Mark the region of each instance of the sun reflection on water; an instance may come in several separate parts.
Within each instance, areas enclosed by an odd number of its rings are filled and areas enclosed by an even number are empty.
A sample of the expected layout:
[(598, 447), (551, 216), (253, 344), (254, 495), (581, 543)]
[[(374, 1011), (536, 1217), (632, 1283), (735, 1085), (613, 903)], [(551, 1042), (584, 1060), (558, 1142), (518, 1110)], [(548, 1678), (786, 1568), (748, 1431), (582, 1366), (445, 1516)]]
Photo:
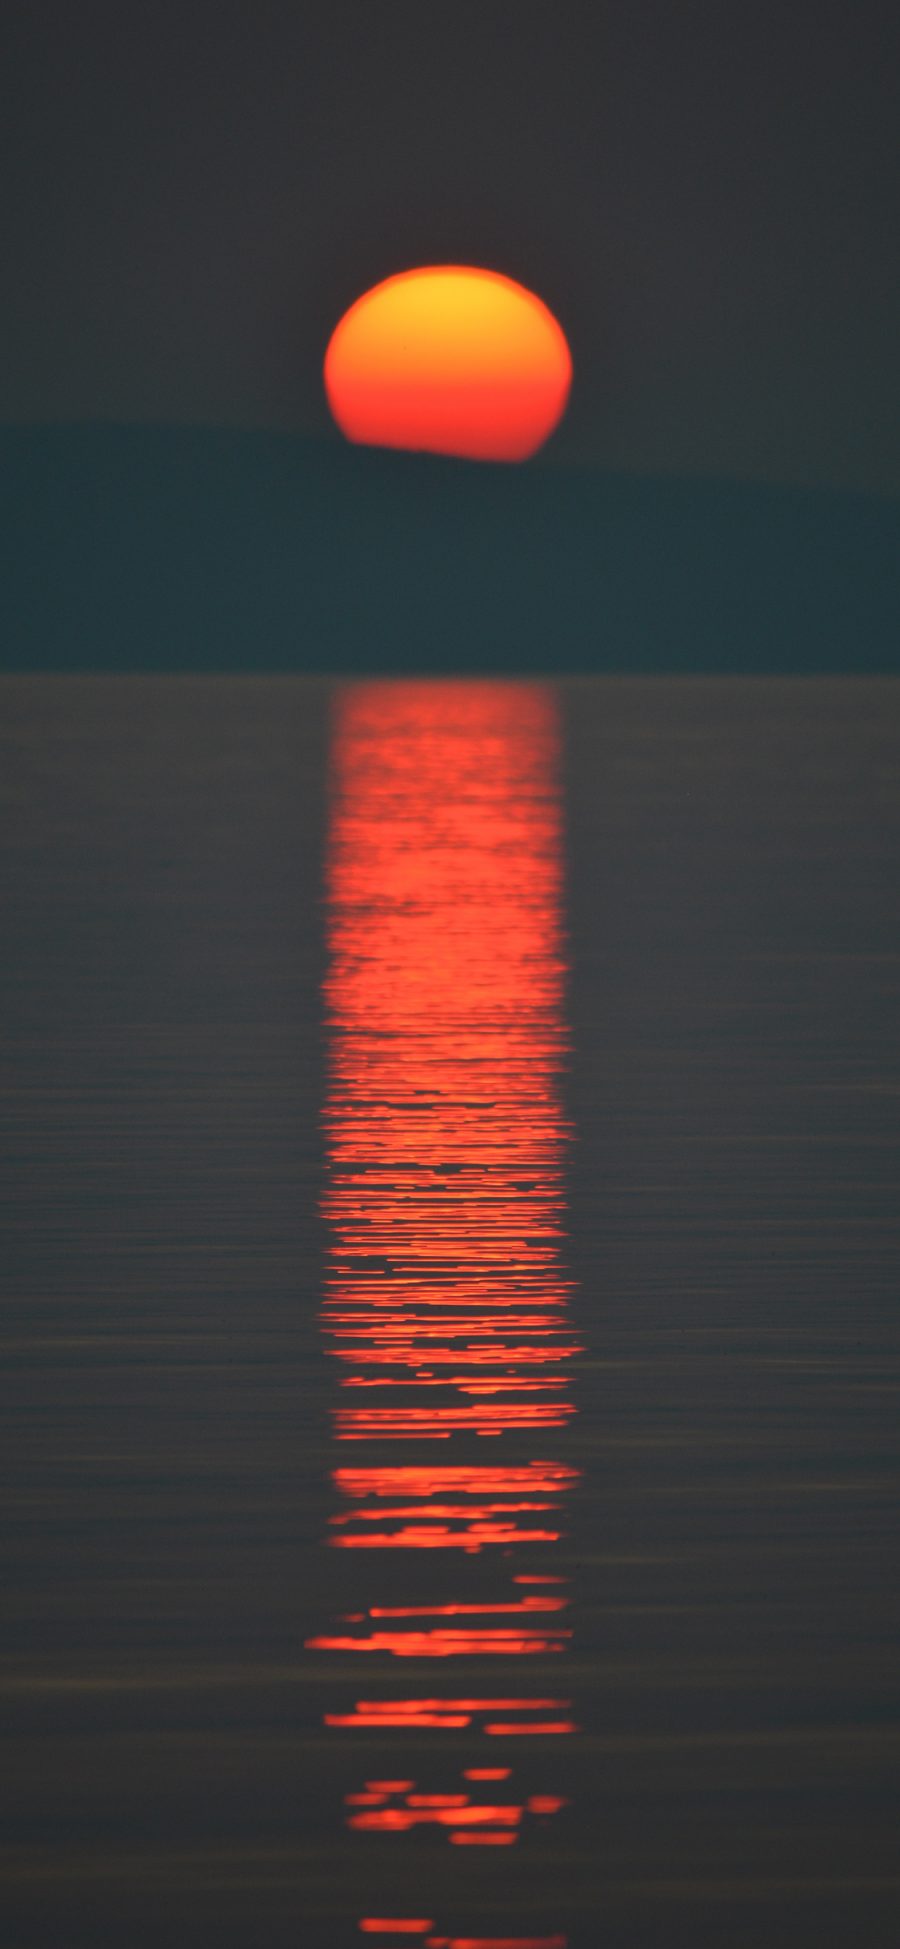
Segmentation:
[[(330, 959), (325, 991), (329, 1038), (324, 1211), (330, 1242), (321, 1325), (336, 1366), (333, 1438), (354, 1448), (333, 1476), (336, 1501), (327, 1539), (333, 1550), (364, 1552), (352, 1602), (308, 1648), (371, 1661), (381, 1695), (323, 1715), (327, 1727), (385, 1734), (463, 1732), (474, 1741), (565, 1736), (577, 1730), (566, 1698), (504, 1694), (391, 1697), (393, 1662), (564, 1658), (572, 1637), (564, 1578), (531, 1566), (566, 1534), (565, 1504), (579, 1473), (544, 1442), (559, 1443), (576, 1411), (569, 1382), (578, 1347), (566, 1313), (570, 1287), (564, 1264), (564, 1154), (568, 1133), (558, 1088), (565, 1057), (558, 718), (552, 688), (537, 683), (383, 682), (348, 684), (336, 694), (327, 890)], [(424, 1828), (444, 1833), (456, 1847), (513, 1847), (565, 1807), (564, 1795), (516, 1788), (513, 1766), (479, 1767), (472, 1760), (439, 1792), (410, 1780), (370, 1780), (345, 1795), (345, 1823), (354, 1834), (397, 1837)], [(565, 1937), (432, 1936), (430, 1920), (366, 1917), (362, 1932), (423, 1937), (432, 1943), (558, 1949)], [(484, 1799), (473, 1789), (480, 1782), (501, 1786)]]

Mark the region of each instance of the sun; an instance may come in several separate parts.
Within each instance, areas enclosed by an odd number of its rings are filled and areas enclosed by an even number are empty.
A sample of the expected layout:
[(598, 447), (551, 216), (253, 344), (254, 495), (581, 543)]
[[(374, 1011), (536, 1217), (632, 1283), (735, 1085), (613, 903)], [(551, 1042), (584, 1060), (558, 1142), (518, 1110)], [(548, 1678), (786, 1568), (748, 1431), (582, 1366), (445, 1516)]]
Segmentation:
[(324, 379), (330, 409), (341, 431), (354, 443), (416, 450), (481, 460), (521, 461), (540, 449), (563, 415), (571, 386), (572, 360), (564, 332), (547, 306), (527, 288), (500, 273), (468, 266), (448, 265), (419, 268), (392, 276), (365, 292), (338, 321), (325, 354)]

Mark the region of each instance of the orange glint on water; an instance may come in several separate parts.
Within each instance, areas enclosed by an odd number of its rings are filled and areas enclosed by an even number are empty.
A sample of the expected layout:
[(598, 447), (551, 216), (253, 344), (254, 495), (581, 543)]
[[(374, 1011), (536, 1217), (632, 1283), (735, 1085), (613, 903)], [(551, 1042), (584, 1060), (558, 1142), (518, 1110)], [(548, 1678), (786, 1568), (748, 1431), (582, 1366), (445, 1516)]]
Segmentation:
[(339, 322), (328, 345), (324, 365), (325, 390), (332, 413), (343, 434), (355, 443), (416, 450), (481, 460), (520, 461), (536, 453), (556, 427), (565, 409), (572, 380), (572, 361), (565, 334), (545, 304), (524, 286), (501, 274), (470, 266), (448, 265), (409, 270), (386, 279), (362, 295)]

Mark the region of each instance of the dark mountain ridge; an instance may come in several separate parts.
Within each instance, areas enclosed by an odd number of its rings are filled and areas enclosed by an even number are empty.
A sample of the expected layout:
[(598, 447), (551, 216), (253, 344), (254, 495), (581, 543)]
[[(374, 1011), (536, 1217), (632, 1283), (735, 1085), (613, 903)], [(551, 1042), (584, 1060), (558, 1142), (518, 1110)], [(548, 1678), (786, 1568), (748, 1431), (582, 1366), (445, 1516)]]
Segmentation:
[(872, 673), (900, 670), (900, 509), (895, 502), (851, 493), (679, 478), (645, 478), (549, 465), (509, 468), (366, 450), (263, 431), (89, 426), (5, 429), (0, 434), (0, 616), (3, 666), (18, 670), (369, 671)]

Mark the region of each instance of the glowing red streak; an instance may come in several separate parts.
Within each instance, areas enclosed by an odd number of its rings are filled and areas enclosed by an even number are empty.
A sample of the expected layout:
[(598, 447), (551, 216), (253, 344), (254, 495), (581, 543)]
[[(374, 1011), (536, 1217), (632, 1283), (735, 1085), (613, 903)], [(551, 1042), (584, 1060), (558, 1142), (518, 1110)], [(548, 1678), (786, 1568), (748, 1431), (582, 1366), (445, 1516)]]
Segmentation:
[(453, 1532), (436, 1526), (432, 1529), (408, 1528), (401, 1531), (329, 1538), (332, 1547), (351, 1548), (461, 1548), (473, 1554), (489, 1544), (504, 1545), (516, 1542), (558, 1542), (561, 1532), (552, 1530), (528, 1530), (510, 1526), (476, 1524), (463, 1531)]
[(386, 1652), (397, 1657), (437, 1658), (485, 1655), (541, 1655), (559, 1653), (563, 1648), (563, 1640), (570, 1638), (572, 1632), (559, 1630), (550, 1635), (536, 1631), (474, 1630), (469, 1631), (436, 1629), (432, 1631), (373, 1632), (368, 1637), (339, 1635), (320, 1636), (307, 1641), (307, 1648), (333, 1651)]
[(525, 1491), (555, 1493), (571, 1488), (578, 1479), (578, 1471), (556, 1462), (532, 1462), (519, 1466), (403, 1466), (337, 1469), (332, 1477), (339, 1492), (349, 1497), (412, 1495), (427, 1497), (437, 1494), (507, 1495)]
[(367, 1615), (373, 1618), (402, 1618), (439, 1616), (515, 1614), (558, 1611), (567, 1607), (568, 1599), (549, 1597), (531, 1597), (515, 1602), (496, 1604), (453, 1604), (423, 1607), (372, 1607)]
[(433, 1921), (409, 1918), (397, 1919), (367, 1917), (361, 1919), (358, 1926), (361, 1932), (375, 1934), (387, 1933), (402, 1934), (425, 1934), (433, 1925)]
[(555, 1934), (551, 1936), (535, 1937), (428, 1937), (424, 1949), (567, 1949), (568, 1938), (562, 1934)]
[(469, 1797), (465, 1795), (448, 1795), (420, 1794), (410, 1793), (407, 1797), (407, 1803), (409, 1807), (430, 1808), (459, 1808), (469, 1804)]
[[(511, 1501), (480, 1504), (444, 1503), (429, 1502), (426, 1509), (420, 1504), (411, 1504), (333, 1515), (329, 1518), (329, 1525), (340, 1526), (355, 1522), (374, 1521), (382, 1522), (388, 1519), (397, 1519), (415, 1516), (427, 1516), (429, 1520), (447, 1517), (462, 1518), (482, 1517), (491, 1515), (554, 1509), (557, 1505), (544, 1501)], [(524, 1582), (525, 1578), (513, 1578), (513, 1582)], [(562, 1581), (550, 1578), (545, 1581)]]
[[(372, 1702), (359, 1701), (352, 1713), (324, 1715), (323, 1723), (330, 1726), (404, 1729), (417, 1727), (458, 1729), (469, 1726), (475, 1717), (491, 1712), (558, 1712), (568, 1710), (569, 1701), (548, 1699), (438, 1699), (425, 1700)], [(510, 1721), (483, 1725), (485, 1733), (570, 1733), (578, 1730), (570, 1720)]]
[(481, 1807), (457, 1805), (451, 1808), (417, 1807), (401, 1807), (357, 1814), (348, 1817), (347, 1825), (359, 1831), (406, 1832), (419, 1825), (439, 1825), (456, 1831), (465, 1826), (501, 1826), (516, 1827), (522, 1819), (522, 1809), (518, 1807), (490, 1806)]
[(461, 1832), (457, 1831), (450, 1834), (451, 1843), (458, 1845), (493, 1845), (497, 1846), (512, 1845), (517, 1841), (518, 1835), (514, 1833), (498, 1832)]
[(462, 1729), (471, 1725), (471, 1715), (426, 1713), (414, 1715), (403, 1713), (394, 1715), (357, 1712), (352, 1714), (325, 1714), (322, 1722), (327, 1726), (337, 1728), (395, 1728), (406, 1729), (412, 1726), (427, 1729)]
[(575, 1410), (567, 1404), (550, 1407), (517, 1405), (511, 1408), (469, 1409), (422, 1408), (373, 1410), (336, 1409), (334, 1415), (336, 1434), (342, 1440), (392, 1439), (421, 1440), (446, 1440), (456, 1433), (495, 1438), (512, 1431), (562, 1428)]
[[(359, 1323), (367, 1324), (367, 1345), (382, 1342), (407, 1342), (411, 1338), (426, 1340), (438, 1337), (461, 1338), (472, 1334), (472, 1320), (466, 1315), (445, 1314), (437, 1323), (428, 1314), (414, 1312), (409, 1308), (395, 1312), (345, 1309), (340, 1311), (329, 1305), (322, 1313), (330, 1339), (356, 1339)], [(493, 1346), (502, 1352), (508, 1347), (501, 1333), (527, 1333), (532, 1341), (544, 1338), (557, 1338), (566, 1330), (564, 1324), (552, 1316), (539, 1313), (501, 1314), (497, 1323), (478, 1322), (478, 1340), (466, 1339), (467, 1348), (474, 1356)], [(423, 1349), (423, 1358), (433, 1359), (433, 1348)], [(454, 1359), (460, 1358), (458, 1350), (448, 1350)], [(395, 1304), (393, 1293), (392, 1300), (384, 1305)]]
[(414, 1387), (418, 1388), (456, 1386), (462, 1394), (483, 1396), (505, 1391), (546, 1391), (566, 1385), (564, 1377), (534, 1381), (495, 1377), (488, 1381), (471, 1381), (467, 1376), (455, 1376), (450, 1379), (433, 1377), (418, 1370), (414, 1379), (354, 1375), (341, 1380), (340, 1385), (346, 1388), (357, 1388)]
[(491, 1699), (459, 1698), (439, 1700), (432, 1698), (421, 1700), (379, 1702), (361, 1701), (357, 1703), (357, 1712), (375, 1715), (384, 1714), (419, 1714), (423, 1712), (457, 1711), (471, 1713), (506, 1711), (566, 1711), (571, 1701), (558, 1699), (496, 1698)]

